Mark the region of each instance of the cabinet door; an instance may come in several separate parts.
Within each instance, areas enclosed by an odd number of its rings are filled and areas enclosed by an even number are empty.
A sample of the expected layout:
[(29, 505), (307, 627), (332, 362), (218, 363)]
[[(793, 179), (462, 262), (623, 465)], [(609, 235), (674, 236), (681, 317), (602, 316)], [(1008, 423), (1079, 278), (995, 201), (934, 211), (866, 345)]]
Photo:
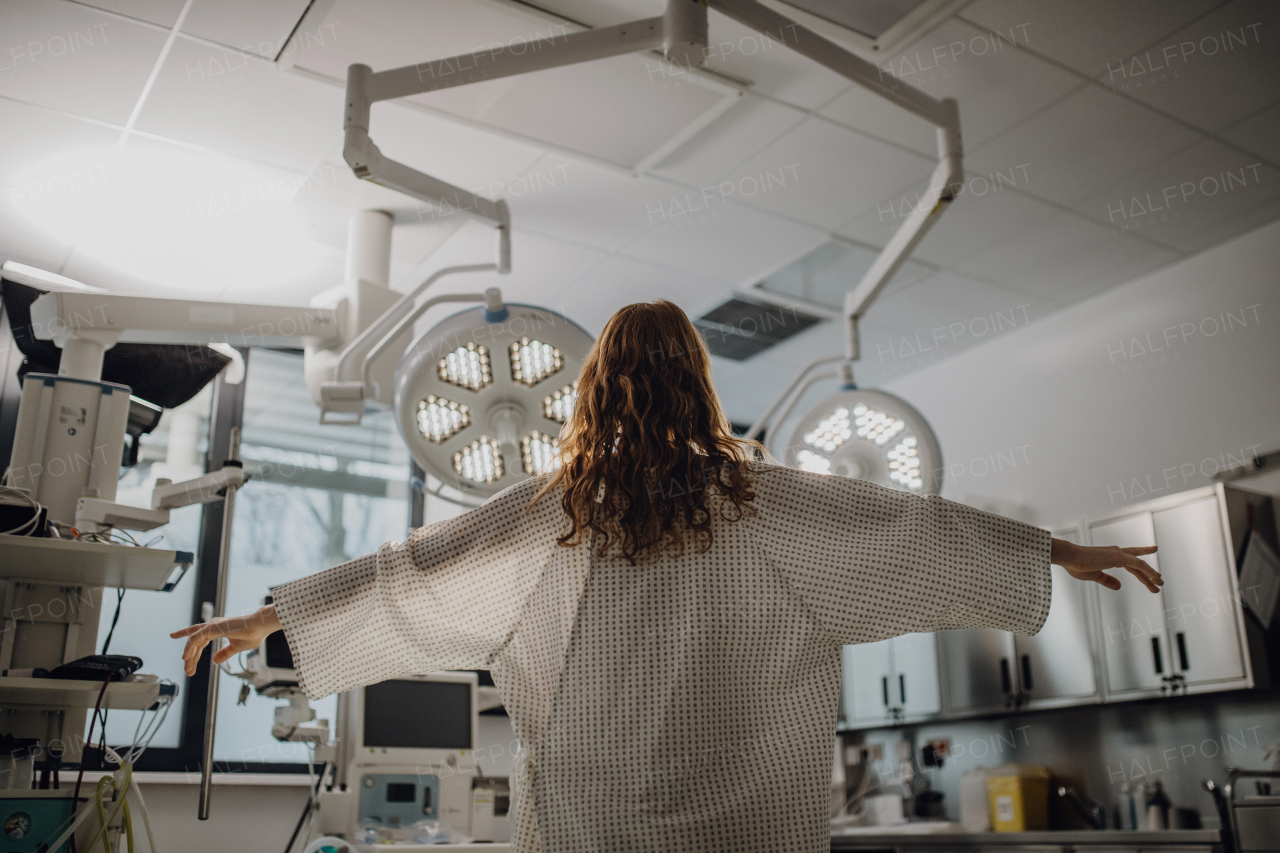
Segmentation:
[(1238, 630), (1236, 604), (1231, 585), (1225, 540), (1216, 495), (1153, 513), (1156, 541), (1160, 548), (1160, 569), (1167, 583), (1163, 588), (1166, 627), (1170, 640), (1171, 671), (1182, 676), (1188, 684), (1243, 679), (1246, 671)]
[(890, 683), (892, 675), (890, 639), (878, 642), (844, 646), (842, 652), (843, 699), (846, 718), (848, 726), (861, 726), (892, 722)]
[(1087, 702), (1098, 694), (1085, 603), (1085, 584), (1071, 578), (1061, 567), (1052, 566), (1052, 600), (1050, 612), (1040, 632), (1033, 636), (1013, 636), (1017, 674), (1024, 705), (1029, 707), (1067, 705), (1078, 701)]
[(941, 701), (938, 677), (938, 665), (936, 635), (931, 633), (913, 633), (896, 637), (891, 641), (894, 678), (891, 686), (891, 704), (896, 705), (902, 719), (908, 721), (928, 718), (940, 713)]
[[(1161, 594), (1152, 594), (1128, 572), (1120, 570), (1111, 572), (1121, 579), (1122, 587), (1118, 592), (1098, 587), (1100, 623), (1099, 627), (1105, 673), (1105, 688), (1108, 696), (1161, 690), (1165, 685), (1165, 677), (1171, 674), (1164, 624), (1164, 607)], [(1151, 513), (1136, 513), (1130, 516), (1090, 525), (1091, 544), (1102, 546), (1147, 546), (1156, 544)], [(1144, 558), (1159, 571), (1157, 554)]]
[(938, 632), (939, 642), (943, 649), (949, 713), (961, 714), (1003, 711), (1012, 706), (1016, 684), (1011, 633), (994, 629), (966, 629)]

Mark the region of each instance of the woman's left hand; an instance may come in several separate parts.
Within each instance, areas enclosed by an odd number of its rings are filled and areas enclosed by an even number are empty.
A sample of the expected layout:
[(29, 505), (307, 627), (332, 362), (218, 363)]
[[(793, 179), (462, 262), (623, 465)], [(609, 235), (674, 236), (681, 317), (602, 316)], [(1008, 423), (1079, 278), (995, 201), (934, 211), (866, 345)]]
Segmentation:
[(183, 654), (185, 672), (189, 677), (194, 675), (201, 655), (206, 645), (215, 639), (222, 638), (229, 640), (228, 645), (216, 652), (212, 659), (215, 665), (220, 664), (241, 652), (258, 647), (268, 635), (282, 628), (274, 605), (268, 605), (247, 616), (215, 618), (209, 622), (193, 625), (172, 633), (171, 638), (188, 638)]

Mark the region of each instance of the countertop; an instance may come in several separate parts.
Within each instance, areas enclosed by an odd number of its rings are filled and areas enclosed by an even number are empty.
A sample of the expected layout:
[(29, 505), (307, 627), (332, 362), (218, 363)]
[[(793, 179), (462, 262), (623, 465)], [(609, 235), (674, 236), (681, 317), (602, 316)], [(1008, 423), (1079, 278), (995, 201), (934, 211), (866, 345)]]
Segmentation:
[(832, 832), (832, 850), (856, 850), (868, 848), (938, 847), (1054, 846), (1065, 847), (1100, 846), (1134, 848), (1164, 848), (1183, 845), (1210, 846), (1222, 843), (1217, 829), (1150, 831), (1100, 830), (1073, 830), (995, 833), (896, 831), (892, 828), (858, 827), (852, 833), (842, 834), (838, 829)]

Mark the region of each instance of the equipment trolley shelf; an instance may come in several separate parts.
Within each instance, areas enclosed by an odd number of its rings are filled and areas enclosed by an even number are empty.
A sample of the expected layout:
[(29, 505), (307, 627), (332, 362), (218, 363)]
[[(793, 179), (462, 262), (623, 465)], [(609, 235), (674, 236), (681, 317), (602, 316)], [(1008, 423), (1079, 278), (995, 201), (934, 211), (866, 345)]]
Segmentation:
[[(0, 677), (0, 709), (94, 708), (102, 685), (101, 681), (16, 677)], [(150, 708), (159, 698), (161, 686), (158, 682), (113, 682), (108, 687), (102, 701), (102, 708), (116, 710), (142, 710)]]
[(170, 591), (176, 587), (194, 560), (190, 552), (75, 540), (43, 538), (0, 534), (0, 576), (46, 583), (58, 583), (162, 591)]

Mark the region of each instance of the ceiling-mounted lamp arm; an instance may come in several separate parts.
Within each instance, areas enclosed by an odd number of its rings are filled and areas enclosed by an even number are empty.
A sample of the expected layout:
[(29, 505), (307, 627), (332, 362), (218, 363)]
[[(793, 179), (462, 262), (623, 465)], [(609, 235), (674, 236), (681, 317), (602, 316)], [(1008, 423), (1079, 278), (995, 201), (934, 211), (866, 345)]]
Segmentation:
[(432, 306), (445, 302), (484, 302), (485, 308), (484, 319), (488, 322), (502, 322), (507, 316), (499, 287), (486, 288), (483, 294), (470, 293), (441, 295), (425, 301), (403, 317), (370, 351), (362, 366), (361, 379), (366, 393), (375, 398), (379, 392), (371, 376), (372, 363), (394, 342), (394, 340)]
[(952, 201), (963, 182), (963, 150), (958, 107), (954, 99), (937, 100), (894, 77), (887, 85), (880, 68), (754, 0), (708, 0), (709, 5), (734, 20), (774, 39), (840, 75), (933, 124), (937, 129), (939, 163), (932, 175), (928, 190), (915, 209), (902, 224), (857, 286), (846, 296), (844, 310), (846, 325), (846, 356), (851, 362), (860, 356), (857, 322), (937, 219), (935, 215), (942, 206)]

